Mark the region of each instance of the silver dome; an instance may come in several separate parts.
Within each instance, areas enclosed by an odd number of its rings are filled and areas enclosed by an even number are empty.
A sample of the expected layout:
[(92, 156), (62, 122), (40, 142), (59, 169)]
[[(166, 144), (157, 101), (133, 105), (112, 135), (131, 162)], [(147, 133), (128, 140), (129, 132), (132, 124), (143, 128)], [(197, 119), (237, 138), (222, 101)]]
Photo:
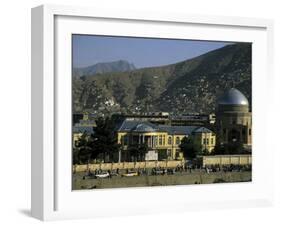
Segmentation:
[(221, 105), (249, 105), (249, 103), (246, 97), (238, 90), (234, 88), (231, 88), (231, 89), (224, 93), (220, 99), (219, 97), (218, 104)]
[(156, 129), (149, 125), (144, 123), (143, 123), (136, 125), (132, 130), (132, 131), (141, 132), (152, 132), (156, 131)]

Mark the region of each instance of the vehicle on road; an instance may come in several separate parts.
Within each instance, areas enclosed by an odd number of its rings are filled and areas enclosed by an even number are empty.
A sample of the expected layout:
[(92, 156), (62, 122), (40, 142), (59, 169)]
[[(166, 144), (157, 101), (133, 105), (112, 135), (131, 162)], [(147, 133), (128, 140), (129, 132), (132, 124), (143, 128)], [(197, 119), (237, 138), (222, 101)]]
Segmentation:
[(95, 178), (107, 178), (111, 175), (107, 172), (103, 173), (102, 173), (94, 175)]
[(138, 172), (134, 171), (130, 171), (121, 175), (124, 177), (127, 177), (138, 176)]

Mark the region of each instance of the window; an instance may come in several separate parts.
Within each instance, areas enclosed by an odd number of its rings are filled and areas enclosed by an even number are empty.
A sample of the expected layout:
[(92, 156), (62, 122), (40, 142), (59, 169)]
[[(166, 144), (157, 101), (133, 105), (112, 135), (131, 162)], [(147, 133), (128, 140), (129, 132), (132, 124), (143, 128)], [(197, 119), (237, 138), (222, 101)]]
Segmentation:
[(125, 136), (123, 136), (123, 143), (124, 145), (128, 145), (128, 138), (125, 134)]
[(251, 137), (251, 129), (249, 129), (249, 134)]
[(209, 139), (208, 138), (204, 138), (203, 140), (203, 144), (207, 144), (208, 146), (209, 142)]
[(207, 138), (203, 138), (203, 144), (207, 145), (206, 144), (208, 145), (209, 143), (209, 139)]
[(159, 145), (162, 145), (163, 143), (162, 139), (162, 135), (160, 135), (159, 138)]
[(177, 145), (180, 144), (180, 138), (178, 137), (176, 137), (176, 143)]
[(167, 153), (167, 157), (171, 157), (171, 153), (172, 153), (170, 148), (169, 150), (168, 148)]
[(213, 141), (214, 141), (212, 137), (211, 140), (211, 145), (215, 144), (214, 143)]
[(168, 144), (171, 145), (172, 145), (172, 137), (168, 137)]

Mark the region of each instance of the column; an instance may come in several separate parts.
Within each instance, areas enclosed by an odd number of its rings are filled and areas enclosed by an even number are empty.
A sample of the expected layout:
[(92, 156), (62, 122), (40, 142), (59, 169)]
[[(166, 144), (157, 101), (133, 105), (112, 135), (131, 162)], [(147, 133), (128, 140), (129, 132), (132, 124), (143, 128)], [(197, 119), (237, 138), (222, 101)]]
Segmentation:
[(121, 150), (119, 150), (118, 157), (118, 161), (120, 164), (121, 160)]

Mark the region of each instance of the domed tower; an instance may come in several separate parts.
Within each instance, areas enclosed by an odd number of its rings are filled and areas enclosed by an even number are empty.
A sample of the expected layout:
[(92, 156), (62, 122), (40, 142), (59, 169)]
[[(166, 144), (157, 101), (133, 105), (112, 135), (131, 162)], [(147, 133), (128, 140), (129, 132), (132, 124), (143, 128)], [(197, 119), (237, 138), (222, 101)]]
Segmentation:
[(218, 100), (217, 104), (216, 121), (218, 144), (241, 143), (246, 148), (251, 148), (252, 140), (252, 115), (249, 111), (249, 103), (246, 97), (238, 90), (234, 88), (232, 88), (224, 93)]

